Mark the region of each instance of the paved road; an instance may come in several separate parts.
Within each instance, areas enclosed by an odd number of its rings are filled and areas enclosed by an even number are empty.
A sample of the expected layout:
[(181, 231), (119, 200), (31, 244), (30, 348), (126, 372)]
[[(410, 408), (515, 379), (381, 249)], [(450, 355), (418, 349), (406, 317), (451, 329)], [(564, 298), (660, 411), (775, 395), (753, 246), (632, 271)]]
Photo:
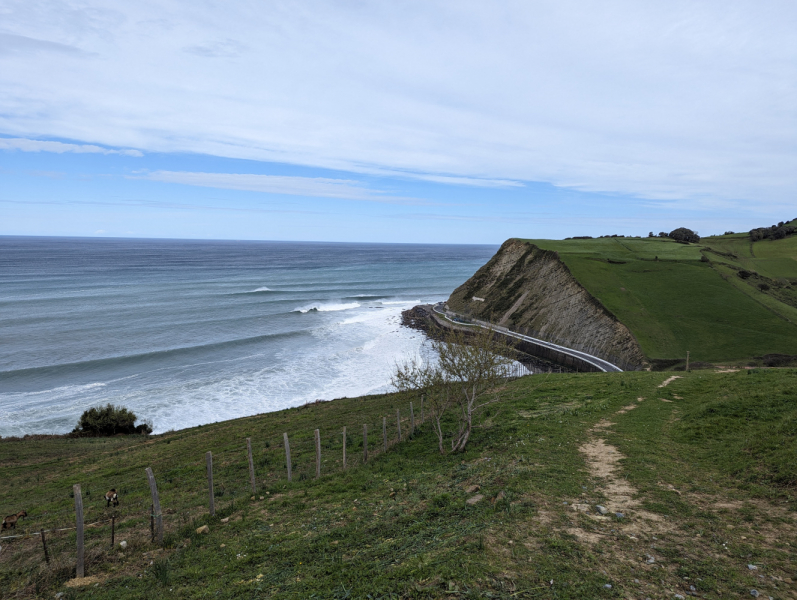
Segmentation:
[(443, 303), (438, 303), (431, 308), (439, 315), (453, 323), (457, 323), (457, 321), (449, 317), (449, 315), (462, 318), (462, 323), (471, 324), (475, 324), (481, 327), (494, 329), (504, 334), (519, 340), (535, 343), (535, 344), (553, 349), (563, 353), (580, 359), (594, 366), (604, 372), (622, 372), (622, 369), (607, 361), (589, 354), (539, 339), (513, 332), (506, 328), (485, 322), (472, 319), (467, 320), (454, 312), (445, 310)]

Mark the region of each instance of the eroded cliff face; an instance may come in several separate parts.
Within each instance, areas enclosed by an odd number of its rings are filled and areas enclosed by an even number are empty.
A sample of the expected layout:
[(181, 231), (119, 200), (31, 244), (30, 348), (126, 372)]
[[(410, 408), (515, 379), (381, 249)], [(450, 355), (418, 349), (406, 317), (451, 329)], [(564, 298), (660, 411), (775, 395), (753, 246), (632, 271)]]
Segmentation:
[(504, 326), (512, 330), (549, 340), (599, 356), (624, 368), (645, 367), (647, 362), (636, 340), (626, 326), (621, 323), (575, 279), (555, 252), (543, 250), (532, 244), (511, 238), (504, 243), (497, 253), (465, 283), (454, 291), (448, 301), (450, 310)]

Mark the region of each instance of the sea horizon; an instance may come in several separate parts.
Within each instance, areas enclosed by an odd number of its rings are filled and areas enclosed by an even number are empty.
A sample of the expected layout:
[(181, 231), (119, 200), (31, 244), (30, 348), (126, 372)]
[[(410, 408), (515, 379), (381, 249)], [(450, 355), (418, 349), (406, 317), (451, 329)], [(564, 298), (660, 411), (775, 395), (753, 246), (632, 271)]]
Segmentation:
[(492, 256), (498, 245), (238, 240), (207, 240), (46, 236), (0, 236), (0, 339), (0, 435), (61, 434), (71, 431), (84, 409), (109, 403), (125, 406), (153, 425), (155, 433), (278, 410), (315, 401), (389, 391), (389, 376), (396, 361), (418, 353), (424, 338), (419, 332), (400, 326), (400, 312), (419, 303), (442, 301)]

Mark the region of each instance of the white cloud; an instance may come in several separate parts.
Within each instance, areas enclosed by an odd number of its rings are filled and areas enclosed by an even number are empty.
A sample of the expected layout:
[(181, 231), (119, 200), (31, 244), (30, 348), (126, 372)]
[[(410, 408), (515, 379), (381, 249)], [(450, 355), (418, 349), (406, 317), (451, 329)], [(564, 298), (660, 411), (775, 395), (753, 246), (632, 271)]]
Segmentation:
[(204, 187), (277, 194), (334, 198), (406, 205), (419, 205), (428, 203), (418, 199), (392, 196), (380, 191), (367, 188), (357, 181), (340, 179), (250, 174), (194, 172), (156, 171), (140, 177), (147, 180)]
[(5, 34), (78, 49), (94, 58), (78, 61), (68, 52), (22, 52), (6, 39), (0, 57), (0, 131), (18, 137), (55, 137), (156, 152), (190, 152), (376, 173), (381, 171), (446, 183), (500, 187), (524, 181), (545, 181), (566, 187), (696, 203), (741, 200), (759, 204), (793, 201), (797, 188), (795, 140), (797, 136), (797, 35), (797, 4), (790, 0), (676, 0), (668, 3), (568, 0), (485, 2), (432, 0), (401, 0), (385, 3), (192, 3), (190, 8), (175, 0), (109, 4), (88, 0), (81, 5), (51, 1), (7, 0), (2, 22)]
[(94, 145), (65, 143), (53, 141), (34, 140), (21, 138), (0, 138), (0, 149), (9, 150), (18, 150), (26, 152), (80, 153), (114, 154), (137, 157), (143, 156), (142, 152), (132, 149), (124, 149), (118, 150), (106, 148)]

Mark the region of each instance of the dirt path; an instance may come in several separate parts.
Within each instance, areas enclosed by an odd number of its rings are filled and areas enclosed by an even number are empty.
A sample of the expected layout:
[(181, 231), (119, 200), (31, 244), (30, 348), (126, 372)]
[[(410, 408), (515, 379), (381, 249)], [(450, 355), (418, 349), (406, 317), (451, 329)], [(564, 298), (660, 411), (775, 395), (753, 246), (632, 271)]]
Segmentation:
[[(600, 481), (599, 488), (605, 498), (601, 506), (609, 510), (606, 516), (600, 515), (597, 508), (597, 502), (586, 503), (584, 498), (573, 504), (573, 510), (587, 514), (593, 520), (605, 523), (610, 520), (612, 527), (633, 538), (637, 533), (655, 534), (670, 530), (672, 526), (660, 516), (641, 508), (641, 501), (637, 498), (638, 492), (629, 482), (620, 475), (621, 468), (620, 463), (625, 457), (617, 448), (607, 443), (601, 434), (615, 424), (605, 419), (597, 423), (590, 431), (590, 439), (578, 449), (584, 455), (592, 477)], [(585, 541), (596, 542), (596, 535), (575, 526), (568, 531)], [(616, 414), (624, 414), (636, 408), (639, 404), (631, 404), (619, 410)], [(645, 398), (638, 398), (637, 403), (642, 402)], [(622, 515), (621, 519), (615, 520), (618, 515)]]
[(675, 380), (683, 377), (675, 375), (670, 377), (663, 382), (657, 388), (661, 388), (665, 387)]

